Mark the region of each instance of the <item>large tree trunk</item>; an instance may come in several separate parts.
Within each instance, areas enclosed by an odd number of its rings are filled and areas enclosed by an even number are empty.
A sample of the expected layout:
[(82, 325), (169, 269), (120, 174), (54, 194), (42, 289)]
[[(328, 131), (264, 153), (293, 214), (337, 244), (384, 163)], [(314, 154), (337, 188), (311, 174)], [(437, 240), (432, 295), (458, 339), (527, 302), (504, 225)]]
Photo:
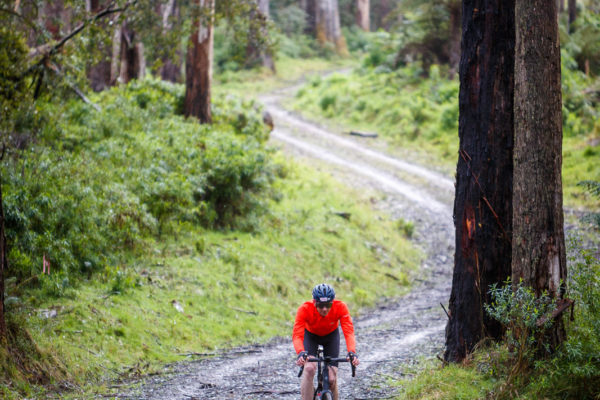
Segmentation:
[(317, 0), (315, 24), (316, 30), (316, 39), (322, 44), (329, 42), (334, 44), (337, 52), (340, 54), (347, 54), (348, 52), (346, 42), (341, 32), (338, 0)]
[[(514, 179), (513, 218), (512, 279), (515, 283), (520, 281), (533, 288), (538, 295), (545, 291), (551, 296), (560, 299), (564, 291), (564, 282), (567, 278), (563, 219), (561, 171), (562, 155), (561, 72), (559, 35), (557, 17), (557, 5), (555, 0), (518, 0), (515, 11), (516, 29), (515, 82), (515, 120)], [(562, 318), (558, 318), (546, 339), (553, 349), (566, 338)]]
[(503, 332), (500, 324), (485, 315), (482, 304), (490, 302), (488, 291), (491, 284), (505, 281), (511, 274), (511, 242), (510, 238), (512, 215), (513, 90), (514, 46), (514, 0), (463, 0), (462, 55), (460, 60), (459, 131), (460, 142), (454, 211), (456, 249), (452, 288), (449, 306), (449, 319), (446, 331), (446, 346), (445, 359), (451, 361), (461, 361), (484, 336), (500, 338)]
[(211, 123), (211, 111), (210, 106), (213, 51), (213, 26), (214, 0), (197, 0), (201, 9), (207, 9), (209, 17), (204, 16), (197, 19), (194, 25), (194, 29), (191, 35), (188, 50), (186, 62), (186, 91), (184, 109), (184, 113), (186, 117), (192, 116), (198, 118), (201, 123)]
[(370, 0), (356, 0), (356, 23), (363, 31), (370, 32)]

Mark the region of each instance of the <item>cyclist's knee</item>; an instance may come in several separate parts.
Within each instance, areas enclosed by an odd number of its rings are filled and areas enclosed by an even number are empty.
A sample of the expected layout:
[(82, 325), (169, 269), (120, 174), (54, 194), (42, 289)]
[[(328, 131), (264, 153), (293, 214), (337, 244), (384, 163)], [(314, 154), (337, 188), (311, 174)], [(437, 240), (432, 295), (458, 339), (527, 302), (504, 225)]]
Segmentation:
[(304, 365), (304, 373), (308, 375), (310, 377), (314, 377), (316, 371), (316, 367), (315, 363), (309, 362)]

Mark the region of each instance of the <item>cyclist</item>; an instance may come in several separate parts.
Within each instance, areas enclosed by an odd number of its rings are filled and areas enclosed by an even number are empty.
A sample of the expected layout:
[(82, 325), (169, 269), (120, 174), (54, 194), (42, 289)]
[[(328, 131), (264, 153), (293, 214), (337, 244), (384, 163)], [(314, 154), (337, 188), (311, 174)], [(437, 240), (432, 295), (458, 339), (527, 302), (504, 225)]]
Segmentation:
[[(322, 283), (315, 286), (312, 292), (313, 300), (303, 303), (298, 309), (293, 330), (293, 345), (298, 356), (296, 362), (297, 366), (304, 366), (304, 371), (301, 383), (301, 394), (302, 400), (312, 400), (314, 392), (313, 380), (316, 370), (316, 363), (306, 362), (307, 356), (316, 356), (318, 344), (324, 347), (324, 357), (339, 358), (340, 341), (339, 328), (340, 324), (345, 337), (348, 356), (354, 366), (359, 365), (359, 360), (356, 354), (354, 330), (353, 323), (346, 304), (339, 300), (335, 300), (335, 291), (330, 285)], [(331, 390), (334, 396), (334, 400), (338, 400), (338, 393), (336, 380), (337, 372), (337, 366), (329, 366), (329, 378)]]

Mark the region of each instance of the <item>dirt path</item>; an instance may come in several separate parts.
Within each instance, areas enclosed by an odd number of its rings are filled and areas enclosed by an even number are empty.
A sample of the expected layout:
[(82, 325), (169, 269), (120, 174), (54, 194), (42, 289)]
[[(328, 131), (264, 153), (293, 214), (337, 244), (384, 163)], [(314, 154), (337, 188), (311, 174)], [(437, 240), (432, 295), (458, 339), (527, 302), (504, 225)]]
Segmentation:
[[(355, 320), (358, 353), (362, 359), (355, 378), (350, 377), (350, 368), (344, 365), (340, 367), (341, 399), (375, 399), (392, 397), (395, 390), (387, 388), (386, 381), (392, 374), (396, 376), (420, 356), (430, 356), (442, 350), (446, 317), (439, 303), (447, 304), (450, 290), (454, 235), (452, 212), (453, 181), (425, 168), (388, 156), (368, 145), (374, 139), (356, 138), (330, 132), (285, 110), (279, 105), (282, 98), (289, 96), (292, 88), (261, 98), (266, 108), (273, 117), (276, 127), (272, 134), (273, 145), (294, 156), (307, 159), (332, 173), (343, 182), (357, 188), (367, 188), (383, 194), (375, 206), (389, 213), (391, 218), (401, 218), (415, 223), (414, 243), (426, 251), (427, 257), (421, 268), (423, 279), (412, 293), (393, 303), (388, 303)], [(135, 389), (115, 398), (140, 399), (299, 399), (298, 371), (293, 366), (294, 354), (290, 339), (284, 338), (263, 346), (240, 348), (215, 358), (176, 364), (166, 374), (148, 378)]]

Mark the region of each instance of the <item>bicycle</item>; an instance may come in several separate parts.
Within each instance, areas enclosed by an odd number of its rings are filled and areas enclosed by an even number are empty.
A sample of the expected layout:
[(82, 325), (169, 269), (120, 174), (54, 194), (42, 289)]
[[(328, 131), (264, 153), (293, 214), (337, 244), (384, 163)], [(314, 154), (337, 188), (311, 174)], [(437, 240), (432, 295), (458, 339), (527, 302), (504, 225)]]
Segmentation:
[[(317, 351), (317, 357), (311, 357), (307, 358), (307, 362), (317, 362), (317, 386), (313, 396), (313, 400), (333, 400), (333, 394), (330, 389), (329, 384), (329, 367), (331, 363), (338, 362), (350, 362), (352, 370), (352, 377), (355, 377), (356, 367), (351, 363), (352, 359), (348, 360), (347, 358), (340, 358), (324, 357), (323, 352), (323, 347), (319, 344)], [(299, 372), (298, 377), (301, 377), (304, 369), (303, 365)]]

